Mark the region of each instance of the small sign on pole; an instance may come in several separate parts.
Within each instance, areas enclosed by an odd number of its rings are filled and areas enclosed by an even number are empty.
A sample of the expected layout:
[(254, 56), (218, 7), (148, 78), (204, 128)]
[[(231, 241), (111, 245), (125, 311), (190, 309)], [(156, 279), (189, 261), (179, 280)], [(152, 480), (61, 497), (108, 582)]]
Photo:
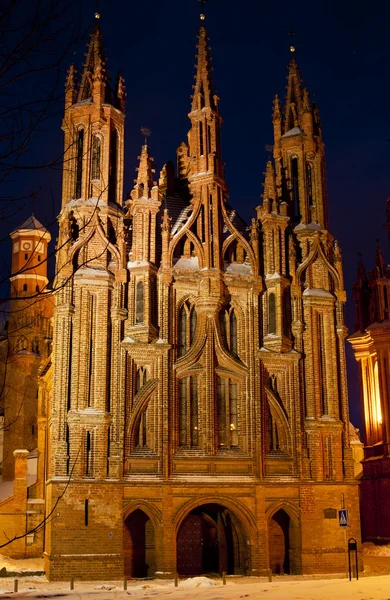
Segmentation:
[(339, 525), (341, 527), (348, 527), (349, 525), (348, 510), (346, 509), (342, 509), (338, 511), (338, 515)]

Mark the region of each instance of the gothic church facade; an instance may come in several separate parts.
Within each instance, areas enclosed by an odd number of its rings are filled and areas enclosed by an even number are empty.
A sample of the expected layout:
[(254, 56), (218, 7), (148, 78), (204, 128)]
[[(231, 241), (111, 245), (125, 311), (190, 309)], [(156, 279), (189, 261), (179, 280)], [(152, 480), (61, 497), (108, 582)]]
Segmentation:
[(263, 201), (249, 227), (228, 202), (220, 139), (222, 121), (212, 79), (207, 35), (203, 20), (199, 29), (195, 86), (191, 102), (189, 140), (178, 147), (178, 172), (167, 162), (154, 182), (153, 160), (146, 144), (141, 149), (137, 179), (123, 210), (124, 132), (125, 88), (121, 75), (114, 92), (110, 92), (101, 32), (96, 21), (80, 83), (72, 66), (68, 71), (64, 120), (65, 154), (57, 255), (53, 353), (41, 373), (40, 404), (46, 415), (39, 421), (46, 447), (41, 449), (41, 460), (46, 457), (46, 524), (44, 554), (48, 578), (106, 578), (187, 575), (204, 573), (261, 574), (270, 568), (277, 573), (343, 572), (345, 568), (344, 540), (335, 509), (349, 508), (351, 535), (359, 539), (358, 493), (350, 444), (344, 341), (346, 334), (343, 313), (345, 298), (340, 248), (328, 230), (324, 145), (318, 110), (302, 86), (293, 52), (289, 63), (286, 101), (273, 100), (274, 159), (267, 163)]

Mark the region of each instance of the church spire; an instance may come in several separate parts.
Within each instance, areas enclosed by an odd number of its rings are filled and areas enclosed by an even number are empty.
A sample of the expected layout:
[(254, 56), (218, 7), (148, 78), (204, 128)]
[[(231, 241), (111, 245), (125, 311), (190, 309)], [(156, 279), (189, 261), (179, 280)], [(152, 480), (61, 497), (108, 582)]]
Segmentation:
[(102, 103), (106, 101), (106, 97), (109, 91), (108, 82), (108, 75), (106, 67), (106, 60), (103, 43), (103, 37), (100, 28), (99, 21), (100, 17), (99, 13), (95, 13), (95, 21), (89, 44), (83, 71), (78, 99), (79, 102), (88, 98), (92, 98), (95, 103)]
[(139, 157), (139, 166), (137, 169), (138, 174), (132, 194), (131, 193), (133, 199), (140, 198), (150, 198), (151, 191), (155, 183), (153, 180), (153, 173), (156, 171), (153, 167), (153, 158), (151, 157), (149, 148), (146, 143), (142, 147), (141, 154)]
[(291, 57), (288, 69), (289, 70), (287, 78), (287, 88), (284, 119), (285, 120), (284, 127), (284, 133), (296, 127), (299, 127), (299, 116), (302, 111), (302, 93), (301, 80), (298, 67), (295, 58), (295, 49), (292, 45), (290, 48), (291, 53)]
[(192, 98), (191, 111), (189, 115), (191, 122), (191, 129), (188, 135), (189, 141), (190, 177), (197, 174), (209, 172), (223, 178), (223, 166), (220, 149), (220, 128), (222, 120), (219, 114), (218, 103), (219, 99), (215, 91), (211, 75), (212, 70), (206, 29), (204, 23), (204, 15), (201, 15), (201, 25), (199, 31), (197, 49), (197, 59), (194, 92)]
[(211, 73), (212, 71), (211, 62), (211, 58), (209, 54), (210, 47), (208, 45), (208, 39), (204, 20), (202, 20), (198, 37), (199, 41), (197, 45), (197, 60), (194, 91), (192, 99), (192, 110), (198, 110), (204, 107), (210, 107), (215, 111), (217, 108), (218, 98), (215, 93), (213, 85)]

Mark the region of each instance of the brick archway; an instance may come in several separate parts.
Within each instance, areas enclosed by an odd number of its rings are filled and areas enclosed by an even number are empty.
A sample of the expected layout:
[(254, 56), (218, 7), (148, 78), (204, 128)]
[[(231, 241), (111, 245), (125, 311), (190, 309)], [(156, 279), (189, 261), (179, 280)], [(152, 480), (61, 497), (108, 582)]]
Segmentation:
[(249, 568), (250, 556), (250, 547), (245, 527), (235, 513), (221, 503), (209, 502), (194, 507), (188, 511), (185, 517), (181, 520), (176, 533), (176, 568), (178, 573), (183, 576), (191, 576), (209, 573), (246, 574)]
[(268, 543), (269, 567), (274, 574), (300, 574), (302, 570), (301, 533), (300, 522), (295, 510), (291, 507), (287, 507), (282, 504), (277, 506), (269, 513), (268, 520)]
[(141, 508), (137, 508), (129, 514), (124, 521), (123, 547), (124, 561), (124, 573), (126, 577), (133, 578), (142, 578), (154, 575), (156, 569), (155, 544), (155, 529), (152, 519)]

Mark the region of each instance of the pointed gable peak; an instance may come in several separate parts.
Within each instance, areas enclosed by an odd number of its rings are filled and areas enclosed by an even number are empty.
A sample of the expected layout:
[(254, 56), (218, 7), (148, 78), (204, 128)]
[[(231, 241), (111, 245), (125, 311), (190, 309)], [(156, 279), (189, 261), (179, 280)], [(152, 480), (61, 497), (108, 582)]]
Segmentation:
[(151, 195), (151, 190), (156, 184), (153, 180), (153, 174), (155, 170), (153, 166), (154, 159), (151, 157), (149, 148), (145, 143), (142, 147), (141, 154), (139, 157), (139, 167), (136, 169), (138, 173), (134, 188), (131, 195), (133, 199), (142, 198), (150, 199)]
[(212, 73), (211, 60), (209, 53), (208, 39), (206, 29), (203, 21), (200, 27), (198, 38), (197, 51), (196, 59), (197, 58), (194, 92), (192, 98), (192, 111), (198, 110), (206, 107), (210, 107), (215, 110), (217, 109), (218, 99), (215, 92), (212, 80), (211, 71)]

